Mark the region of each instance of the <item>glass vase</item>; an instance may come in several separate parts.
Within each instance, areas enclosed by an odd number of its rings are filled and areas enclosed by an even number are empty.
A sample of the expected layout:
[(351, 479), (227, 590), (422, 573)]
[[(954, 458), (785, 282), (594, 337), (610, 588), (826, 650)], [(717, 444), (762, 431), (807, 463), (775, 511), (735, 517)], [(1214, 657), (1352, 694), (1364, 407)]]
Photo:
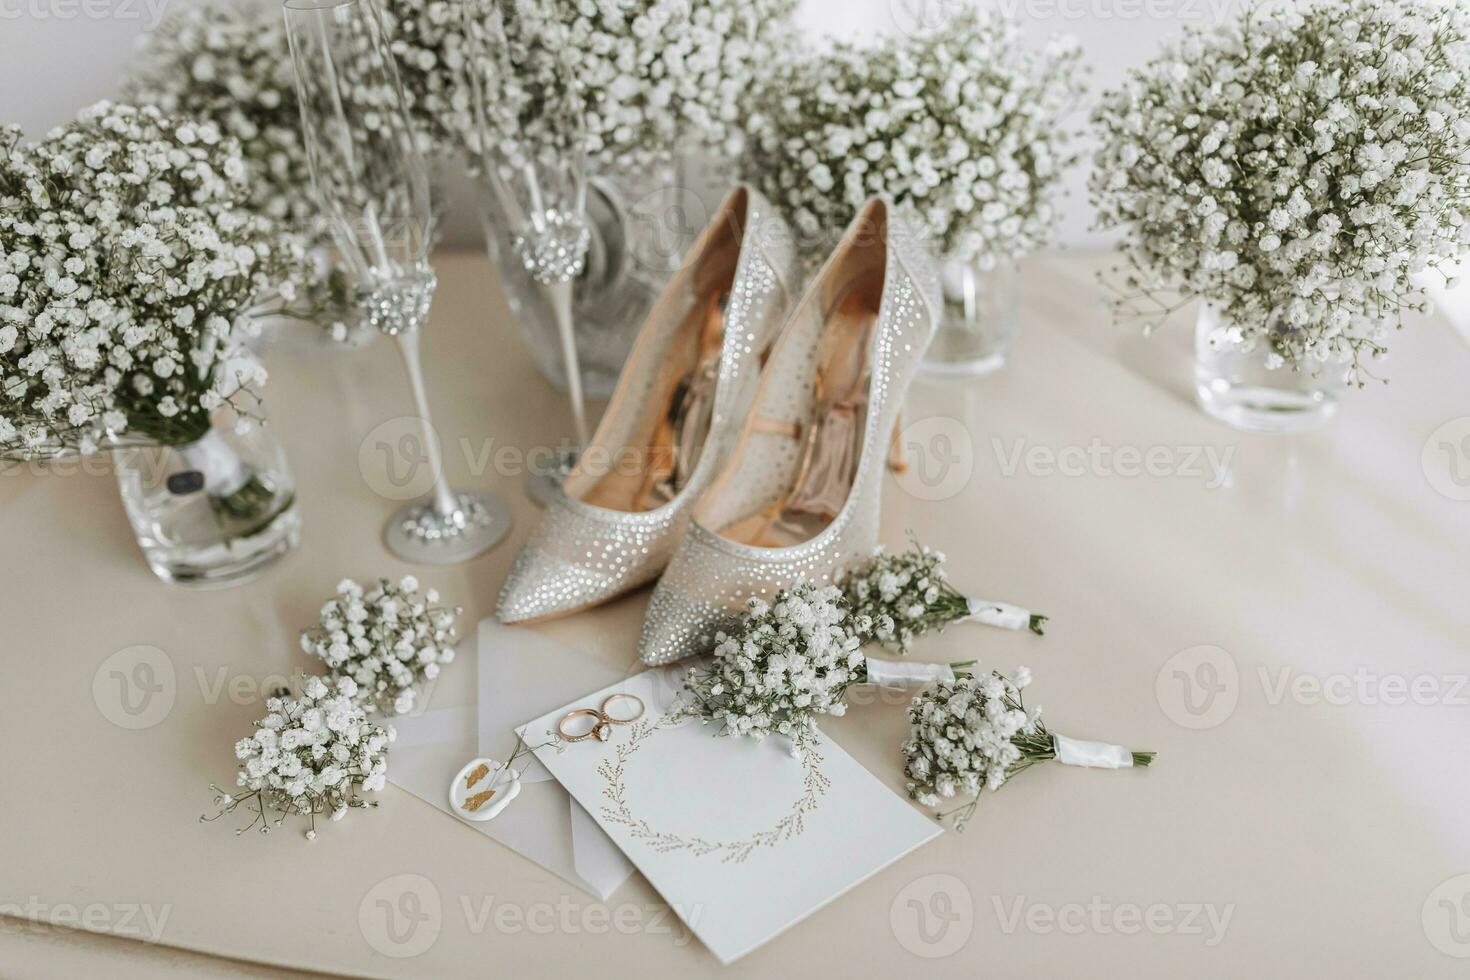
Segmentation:
[(1337, 413), (1338, 394), (1345, 384), (1345, 370), (1324, 364), (1317, 373), (1272, 363), (1272, 333), (1247, 350), (1235, 339), (1226, 320), (1213, 305), (1203, 303), (1197, 318), (1195, 336), (1195, 378), (1196, 400), (1205, 413), (1236, 428), (1247, 431), (1279, 433), (1309, 430), (1325, 424)]
[(952, 258), (941, 262), (940, 276), (944, 305), (938, 329), (923, 362), (924, 369), (931, 374), (977, 376), (997, 370), (1005, 363), (1019, 328), (1020, 281), (1018, 264), (1007, 262), (985, 270), (975, 262)]
[[(639, 211), (658, 190), (672, 185), (655, 177), (622, 176), (595, 177), (588, 181), (587, 218), (591, 234), (585, 268), (572, 282), (573, 321), (585, 397), (609, 398), (643, 321), (683, 255), (656, 221)], [(484, 188), (480, 194), (482, 224), (487, 252), (499, 275), (517, 330), (542, 375), (559, 391), (568, 391), (566, 370), (554, 312), (544, 289), (535, 281), (511, 247), (516, 227), (502, 209), (495, 194)]]
[(257, 424), (244, 434), (216, 427), (194, 442), (175, 446), (122, 447), (114, 451), (114, 469), (124, 507), (145, 560), (160, 579), (178, 585), (225, 586), (239, 583), (294, 549), (299, 541), (299, 520), (293, 484), (282, 447), (268, 429)]

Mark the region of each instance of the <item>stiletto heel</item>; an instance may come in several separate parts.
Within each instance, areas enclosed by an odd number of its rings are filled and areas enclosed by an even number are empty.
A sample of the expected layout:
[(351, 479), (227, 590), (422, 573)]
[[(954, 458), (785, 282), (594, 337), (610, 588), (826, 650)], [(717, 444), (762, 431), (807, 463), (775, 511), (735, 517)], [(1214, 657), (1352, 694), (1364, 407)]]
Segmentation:
[(689, 528), (650, 600), (640, 643), (640, 659), (656, 666), (705, 651), (708, 634), (752, 597), (767, 597), (800, 581), (831, 582), (840, 568), (871, 552), (877, 541), (879, 503), (885, 462), (903, 464), (897, 438), (901, 403), (935, 327), (941, 300), (934, 266), (884, 198), (875, 198), (866, 203), (787, 321), (764, 366), (753, 406), (726, 465), (694, 508)]
[(887, 463), (888, 469), (895, 474), (902, 474), (907, 472), (909, 466), (907, 449), (903, 441), (903, 422), (901, 413), (891, 433), (889, 452)]
[(650, 581), (661, 572), (685, 531), (694, 505), (720, 468), (754, 393), (759, 370), (758, 361), (783, 319), (798, 272), (791, 234), (762, 197), (742, 184), (728, 196), (645, 321), (597, 432), (547, 507), (541, 521), (514, 562), (498, 601), (497, 614), (503, 623), (525, 623), (558, 617), (605, 602)]

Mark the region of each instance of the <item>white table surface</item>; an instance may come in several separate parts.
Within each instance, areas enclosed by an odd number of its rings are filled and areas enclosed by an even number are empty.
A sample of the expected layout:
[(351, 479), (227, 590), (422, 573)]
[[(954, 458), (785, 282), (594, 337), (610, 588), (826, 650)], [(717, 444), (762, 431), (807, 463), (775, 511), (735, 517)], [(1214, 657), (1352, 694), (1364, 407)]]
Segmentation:
[[(535, 375), (482, 256), (446, 252), (426, 352), (434, 408), (456, 482), (498, 489), (519, 520), (511, 540), (466, 566), (411, 569), (385, 553), (378, 535), (392, 505), (359, 466), (359, 449), (375, 426), (411, 413), (410, 394), (389, 344), (342, 356), (275, 351), (267, 399), (300, 481), (303, 549), (246, 587), (204, 594), (162, 586), (141, 561), (106, 467), (0, 476), (5, 704), (0, 710), (0, 910), (135, 938), (153, 917), (163, 946), (306, 970), (389, 977), (800, 976), (1462, 977), (1470, 963), (1470, 757), (1470, 505), (1423, 449), (1439, 426), (1470, 414), (1470, 349), (1444, 322), (1414, 321), (1382, 368), (1393, 383), (1354, 393), (1329, 429), (1292, 438), (1240, 434), (1206, 418), (1192, 405), (1187, 325), (1149, 340), (1106, 323), (1088, 256), (1038, 258), (1025, 266), (1024, 328), (1011, 366), (986, 380), (916, 384), (906, 417), (927, 452), (908, 476), (885, 486), (884, 540), (898, 546), (907, 528), (950, 553), (952, 579), (974, 593), (1025, 603), (1054, 617), (1045, 639), (963, 626), (921, 643), (918, 657), (1034, 668), (1033, 696), (1056, 730), (1159, 751), (1151, 771), (1105, 772), (1042, 766), (985, 800), (965, 834), (949, 832), (726, 970), (663, 911), (657, 894), (637, 874), (603, 906), (390, 784), (379, 809), (328, 827), (310, 844), (294, 833), (234, 838), (230, 819), (203, 825), (211, 781), (233, 780), (232, 741), (248, 731), (268, 679), (309, 665), (294, 640), (341, 577), (415, 574), (465, 606), (467, 625), (490, 613), (509, 561), (537, 517), (516, 472), (474, 462), (481, 448), (554, 446), (571, 429), (564, 401)], [(190, 975), (191, 954), (0, 922), (0, 976)], [(174, 704), (155, 726), (127, 731), (93, 681), (109, 655), (140, 643), (162, 649), (174, 674)], [(384, 956), (358, 922), (400, 875), (423, 876), (440, 899), (436, 939), (414, 957)], [(903, 706), (879, 702), (824, 727), (864, 765), (899, 792)], [(645, 593), (541, 629), (612, 663), (632, 667)], [(257, 968), (209, 959), (193, 975), (255, 975)], [(1185, 687), (1204, 657), (1215, 667), (1215, 694)], [(1128, 446), (1154, 461), (1155, 475), (1127, 475)], [(1213, 488), (1208, 454), (1229, 459), (1228, 480)]]

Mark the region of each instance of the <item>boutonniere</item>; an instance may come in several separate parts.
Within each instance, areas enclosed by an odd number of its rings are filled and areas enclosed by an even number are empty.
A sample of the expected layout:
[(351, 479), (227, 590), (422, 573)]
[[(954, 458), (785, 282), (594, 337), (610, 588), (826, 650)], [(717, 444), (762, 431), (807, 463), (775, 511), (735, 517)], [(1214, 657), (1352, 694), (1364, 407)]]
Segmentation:
[(1011, 604), (962, 594), (946, 578), (943, 553), (914, 541), (912, 550), (898, 554), (887, 554), (880, 546), (869, 562), (846, 574), (843, 583), (856, 630), (905, 654), (914, 638), (932, 629), (939, 630), (952, 623), (972, 621), (1010, 630), (1028, 629), (1042, 636), (1048, 617)]
[(854, 630), (842, 591), (834, 586), (819, 587), (807, 583), (780, 592), (769, 602), (753, 598), (741, 619), (716, 635), (710, 665), (692, 668), (687, 675), (682, 714), (721, 724), (720, 735), (745, 735), (759, 740), (773, 734), (790, 738), (794, 755), (800, 755), (813, 741), (819, 716), (845, 714), (849, 689), (856, 684), (925, 684), (962, 675), (969, 663), (947, 664), (896, 663), (867, 657), (861, 650), (865, 637)]
[(1147, 767), (1155, 757), (1154, 752), (1136, 752), (1119, 745), (1075, 739), (1049, 731), (1041, 719), (1039, 706), (1026, 707), (1021, 692), (1031, 681), (1030, 671), (1020, 666), (1011, 678), (995, 672), (982, 676), (972, 674), (939, 681), (915, 696), (908, 710), (912, 736), (902, 744), (909, 795), (923, 805), (938, 810), (949, 799), (969, 797), (969, 801), (935, 815), (937, 819), (953, 818), (957, 829), (962, 829), (976, 808), (981, 789), (998, 790), (1010, 777), (1036, 764), (1053, 760), (1068, 765), (1101, 768)]

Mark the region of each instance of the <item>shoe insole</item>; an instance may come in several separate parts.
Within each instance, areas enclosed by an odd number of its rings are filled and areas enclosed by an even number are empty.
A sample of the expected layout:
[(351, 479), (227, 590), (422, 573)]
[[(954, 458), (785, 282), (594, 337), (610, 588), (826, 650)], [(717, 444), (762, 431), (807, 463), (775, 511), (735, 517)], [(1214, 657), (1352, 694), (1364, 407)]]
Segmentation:
[(691, 430), (685, 427), (708, 427), (708, 414), (688, 411), (691, 393), (698, 388), (702, 398), (713, 400), (712, 371), (716, 371), (723, 341), (727, 296), (712, 292), (704, 303), (695, 303), (674, 333), (653, 384), (635, 438), (623, 452), (632, 450), (637, 456), (614, 458), (610, 471), (582, 497), (585, 503), (626, 512), (643, 512), (665, 504), (692, 470), (707, 432)]
[[(854, 467), (862, 452), (862, 435), (866, 422), (870, 338), (877, 319), (882, 289), (882, 276), (864, 275), (848, 286), (827, 313), (818, 345), (818, 362), (813, 397), (824, 417), (809, 419), (801, 428), (802, 449), (799, 466), (776, 504), (727, 526), (719, 532), (725, 537), (760, 547), (789, 547), (809, 540), (830, 524), (851, 489), (852, 472), (814, 474), (811, 465), (815, 457), (846, 458)], [(809, 483), (816, 479), (842, 482), (814, 494)], [(850, 440), (850, 445), (817, 447), (815, 442), (825, 439)], [(837, 508), (812, 506), (813, 499), (837, 500)], [(835, 418), (838, 412), (847, 412), (848, 419)]]

